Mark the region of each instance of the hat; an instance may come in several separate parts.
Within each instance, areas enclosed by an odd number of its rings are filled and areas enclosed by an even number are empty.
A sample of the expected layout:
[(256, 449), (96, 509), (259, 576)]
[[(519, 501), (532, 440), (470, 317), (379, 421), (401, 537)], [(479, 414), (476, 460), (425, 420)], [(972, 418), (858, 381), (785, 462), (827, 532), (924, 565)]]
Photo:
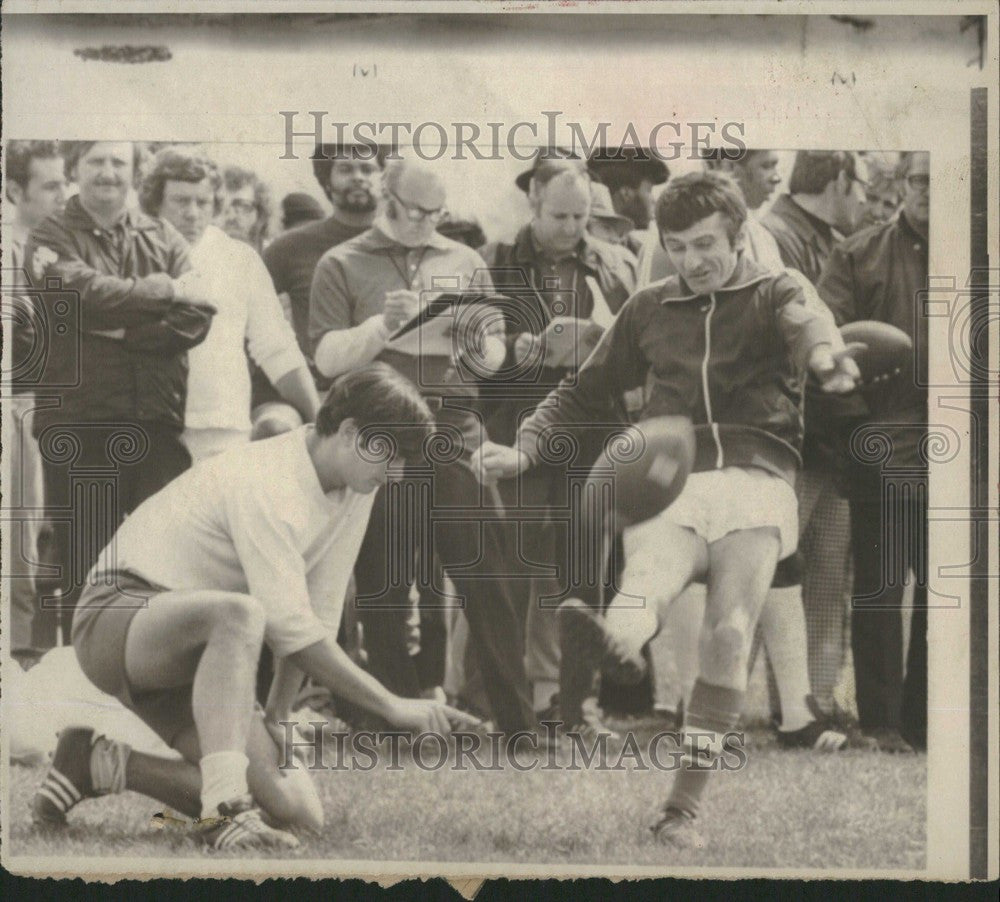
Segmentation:
[(586, 171), (587, 167), (586, 161), (574, 152), (562, 147), (543, 147), (538, 150), (530, 168), (520, 173), (515, 180), (515, 184), (521, 191), (528, 193), (531, 179), (534, 175), (544, 164), (559, 161), (567, 161), (567, 165), (572, 166), (572, 161), (577, 161), (581, 171)]
[(591, 155), (588, 161), (588, 166), (595, 176), (612, 188), (627, 184), (634, 178), (647, 179), (654, 185), (663, 184), (669, 178), (669, 170), (664, 162), (647, 148), (620, 147), (618, 148), (601, 148)]
[(615, 223), (622, 228), (633, 229), (634, 225), (631, 219), (616, 213), (613, 207), (610, 191), (607, 186), (598, 182), (591, 182), (591, 202), (590, 217)]
[(310, 195), (299, 192), (294, 192), (285, 196), (281, 201), (283, 223), (287, 229), (299, 223), (311, 220), (322, 219), (324, 215), (322, 207), (317, 200)]

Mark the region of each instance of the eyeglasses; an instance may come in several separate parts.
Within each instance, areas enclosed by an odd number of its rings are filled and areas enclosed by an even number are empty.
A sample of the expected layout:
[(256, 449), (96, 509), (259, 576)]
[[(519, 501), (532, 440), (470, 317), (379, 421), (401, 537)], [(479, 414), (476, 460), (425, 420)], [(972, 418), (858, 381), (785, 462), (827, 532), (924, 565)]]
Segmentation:
[(436, 222), (444, 218), (447, 214), (447, 210), (444, 206), (434, 209), (427, 209), (415, 204), (408, 203), (399, 197), (395, 192), (390, 189), (386, 189), (388, 194), (395, 200), (404, 211), (407, 218), (412, 222), (421, 222), (427, 219)]
[(925, 189), (929, 188), (930, 179), (929, 174), (923, 173), (917, 173), (906, 176), (906, 182), (909, 187), (915, 189), (921, 188)]
[(256, 207), (254, 203), (239, 199), (231, 201), (227, 206), (227, 209), (242, 215), (247, 215), (256, 211)]

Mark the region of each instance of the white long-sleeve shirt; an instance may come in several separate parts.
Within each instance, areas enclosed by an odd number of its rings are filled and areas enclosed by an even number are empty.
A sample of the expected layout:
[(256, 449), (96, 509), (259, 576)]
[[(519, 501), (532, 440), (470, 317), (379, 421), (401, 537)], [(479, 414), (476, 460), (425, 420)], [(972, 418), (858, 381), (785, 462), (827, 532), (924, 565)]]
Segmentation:
[(185, 424), (188, 429), (250, 429), (251, 384), (246, 350), (272, 383), (291, 372), (307, 365), (261, 258), (251, 247), (226, 235), (222, 230), (210, 225), (190, 253), (192, 268), (206, 275), (209, 285), (208, 300), (218, 309), (205, 340), (188, 352), (189, 368)]
[(239, 446), (195, 465), (137, 508), (124, 522), (100, 556), (90, 578), (102, 580), (112, 571), (128, 571), (168, 590), (222, 590), (252, 595), (262, 606), (266, 616), (265, 639), (277, 657), (285, 657), (337, 632), (348, 584), (368, 523), (374, 496), (343, 488), (324, 494), (304, 441), (310, 425), (270, 439)]

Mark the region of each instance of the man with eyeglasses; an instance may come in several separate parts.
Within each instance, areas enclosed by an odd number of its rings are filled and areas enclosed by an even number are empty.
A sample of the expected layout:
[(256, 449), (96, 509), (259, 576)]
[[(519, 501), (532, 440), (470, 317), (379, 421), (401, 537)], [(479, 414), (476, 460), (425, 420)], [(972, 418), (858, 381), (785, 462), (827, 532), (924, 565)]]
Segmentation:
[[(848, 481), (854, 564), (854, 585), (851, 628), (857, 703), (861, 728), (886, 752), (908, 752), (926, 747), (927, 689), (927, 536), (928, 326), (917, 295), (928, 285), (929, 154), (922, 152), (902, 153), (897, 174), (902, 187), (902, 207), (897, 217), (859, 232), (834, 249), (816, 286), (840, 325), (857, 320), (879, 320), (901, 328), (914, 342), (913, 368), (865, 393), (869, 413), (857, 421), (855, 444), (866, 434), (883, 439), (887, 454), (872, 462), (852, 453)], [(915, 576), (910, 638), (904, 667), (902, 611), (905, 578), (909, 569)]]
[(275, 238), (263, 252), (264, 262), (271, 276), (276, 292), (287, 297), (293, 326), (300, 346), (307, 357), (311, 357), (309, 336), (309, 300), (313, 274), (320, 259), (330, 249), (355, 237), (371, 227), (377, 207), (377, 182), (384, 165), (385, 148), (381, 148), (373, 155), (370, 147), (347, 144), (317, 144), (312, 159), (313, 170), (316, 180), (333, 207), (329, 216), (297, 227)]
[[(439, 449), (455, 441), (454, 449), (417, 462), (399, 488), (403, 493), (422, 489), (408, 480), (419, 470), (431, 474), (422, 525), (392, 510), (395, 489), (380, 491), (355, 570), (359, 613), (370, 671), (403, 697), (440, 695), (444, 676), (445, 622), (431, 610), (459, 603), (442, 595), (438, 581), (417, 569), (421, 602), (420, 654), (410, 655), (407, 625), (411, 579), (392, 579), (396, 571), (410, 572), (415, 543), (422, 546), (422, 560), (438, 563), (452, 581), (464, 607), (488, 693), (492, 716), (501, 731), (513, 733), (533, 725), (524, 672), (521, 621), (515, 610), (505, 540), (495, 510), (475, 511), (500, 503), (482, 491), (467, 462), (483, 439), (474, 384), (458, 375), (457, 359), (448, 354), (418, 356), (398, 350), (388, 341), (394, 332), (416, 315), (432, 290), (493, 289), (484, 262), (476, 251), (439, 233), (436, 228), (446, 215), (445, 184), (434, 169), (411, 160), (388, 160), (382, 182), (382, 201), (371, 228), (325, 253), (315, 269), (311, 292), (309, 330), (315, 364), (321, 375), (331, 378), (381, 359), (418, 384), (438, 407)], [(486, 317), (481, 335), (457, 337), (458, 352), (482, 374), (502, 365), (506, 352), (500, 315)], [(464, 520), (435, 518), (435, 511), (464, 509)]]
[(216, 224), (230, 237), (248, 244), (260, 254), (267, 238), (272, 210), (269, 190), (264, 182), (252, 171), (234, 166), (228, 166), (222, 172), (223, 185), (220, 191)]

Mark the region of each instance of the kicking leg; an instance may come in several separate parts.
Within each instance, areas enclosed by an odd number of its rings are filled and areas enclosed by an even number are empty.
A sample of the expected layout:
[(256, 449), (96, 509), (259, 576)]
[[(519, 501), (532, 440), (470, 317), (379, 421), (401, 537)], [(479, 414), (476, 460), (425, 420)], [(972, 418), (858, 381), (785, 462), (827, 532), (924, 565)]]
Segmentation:
[(592, 692), (596, 672), (603, 669), (614, 672), (620, 682), (637, 681), (644, 674), (645, 664), (641, 654), (643, 646), (656, 634), (659, 622), (658, 605), (673, 601), (692, 580), (703, 574), (707, 563), (707, 545), (693, 531), (670, 522), (655, 519), (631, 528), (625, 535), (626, 558), (621, 590), (612, 601), (603, 617), (578, 599), (569, 599), (559, 608), (561, 657), (560, 668), (560, 714), (568, 728), (583, 721), (582, 703)]

